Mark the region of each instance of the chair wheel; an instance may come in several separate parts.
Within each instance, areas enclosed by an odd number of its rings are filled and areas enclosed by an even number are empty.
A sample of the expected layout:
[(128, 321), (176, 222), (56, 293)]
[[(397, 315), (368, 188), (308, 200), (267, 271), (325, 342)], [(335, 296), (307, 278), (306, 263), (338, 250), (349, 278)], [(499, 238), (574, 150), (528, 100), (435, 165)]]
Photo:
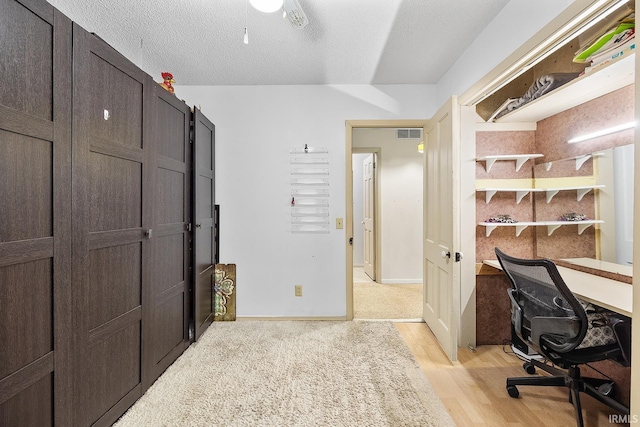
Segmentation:
[(613, 392), (613, 384), (611, 383), (604, 383), (598, 387), (598, 391), (605, 396), (610, 396)]
[(507, 386), (507, 390), (510, 397), (514, 398), (518, 398), (519, 396), (519, 392), (516, 386)]
[(523, 369), (529, 374), (531, 375), (535, 374), (536, 370), (535, 366), (529, 362), (525, 362), (523, 365)]

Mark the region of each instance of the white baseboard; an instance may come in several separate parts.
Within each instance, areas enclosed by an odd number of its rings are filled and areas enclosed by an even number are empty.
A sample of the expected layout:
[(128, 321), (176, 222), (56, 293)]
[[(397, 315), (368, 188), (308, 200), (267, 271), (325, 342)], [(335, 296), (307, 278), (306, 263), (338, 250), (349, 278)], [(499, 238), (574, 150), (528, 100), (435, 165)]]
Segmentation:
[(422, 278), (418, 279), (384, 279), (380, 282), (383, 284), (422, 284), (423, 280)]
[(235, 320), (242, 321), (246, 320), (273, 321), (347, 321), (346, 316), (237, 316)]

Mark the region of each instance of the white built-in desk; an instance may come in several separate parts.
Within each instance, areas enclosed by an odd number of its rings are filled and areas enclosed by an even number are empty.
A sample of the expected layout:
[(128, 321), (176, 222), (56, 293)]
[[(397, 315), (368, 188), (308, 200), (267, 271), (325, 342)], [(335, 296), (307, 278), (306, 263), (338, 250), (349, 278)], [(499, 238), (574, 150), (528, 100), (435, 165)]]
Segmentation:
[[(616, 312), (632, 318), (633, 285), (606, 278), (560, 266), (557, 266), (559, 272), (565, 282), (569, 288), (578, 298), (596, 305)], [(497, 260), (484, 260), (483, 263), (498, 269), (502, 269)]]
[(604, 261), (598, 260), (591, 258), (567, 258), (560, 260), (576, 265), (594, 269), (627, 276), (632, 278), (633, 274), (633, 265), (623, 265)]

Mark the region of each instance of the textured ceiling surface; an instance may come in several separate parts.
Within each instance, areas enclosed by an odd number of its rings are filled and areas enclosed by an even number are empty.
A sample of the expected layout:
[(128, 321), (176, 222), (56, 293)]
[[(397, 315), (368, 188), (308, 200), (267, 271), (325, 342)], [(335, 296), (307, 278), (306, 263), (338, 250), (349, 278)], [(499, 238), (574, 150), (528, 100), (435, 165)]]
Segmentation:
[[(243, 0), (49, 0), (49, 2), (87, 30), (96, 34), (159, 81), (161, 71), (172, 71), (177, 85), (268, 85), (291, 84), (435, 84), (509, 0), (298, 0), (310, 23), (302, 29), (295, 29), (277, 12), (267, 14), (257, 11)], [(249, 45), (243, 43), (245, 21), (248, 28)]]

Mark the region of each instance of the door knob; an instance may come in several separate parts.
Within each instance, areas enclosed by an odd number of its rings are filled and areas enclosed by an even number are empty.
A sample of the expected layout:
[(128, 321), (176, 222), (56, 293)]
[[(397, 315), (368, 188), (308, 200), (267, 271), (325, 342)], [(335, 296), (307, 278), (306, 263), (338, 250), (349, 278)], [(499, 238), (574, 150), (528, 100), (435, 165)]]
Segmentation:
[(451, 253), (448, 251), (442, 251), (441, 254), (442, 258), (449, 258), (451, 257)]
[(197, 228), (201, 228), (201, 224), (195, 224), (196, 229)]
[(362, 221), (361, 224), (364, 225), (365, 223), (366, 222)]

